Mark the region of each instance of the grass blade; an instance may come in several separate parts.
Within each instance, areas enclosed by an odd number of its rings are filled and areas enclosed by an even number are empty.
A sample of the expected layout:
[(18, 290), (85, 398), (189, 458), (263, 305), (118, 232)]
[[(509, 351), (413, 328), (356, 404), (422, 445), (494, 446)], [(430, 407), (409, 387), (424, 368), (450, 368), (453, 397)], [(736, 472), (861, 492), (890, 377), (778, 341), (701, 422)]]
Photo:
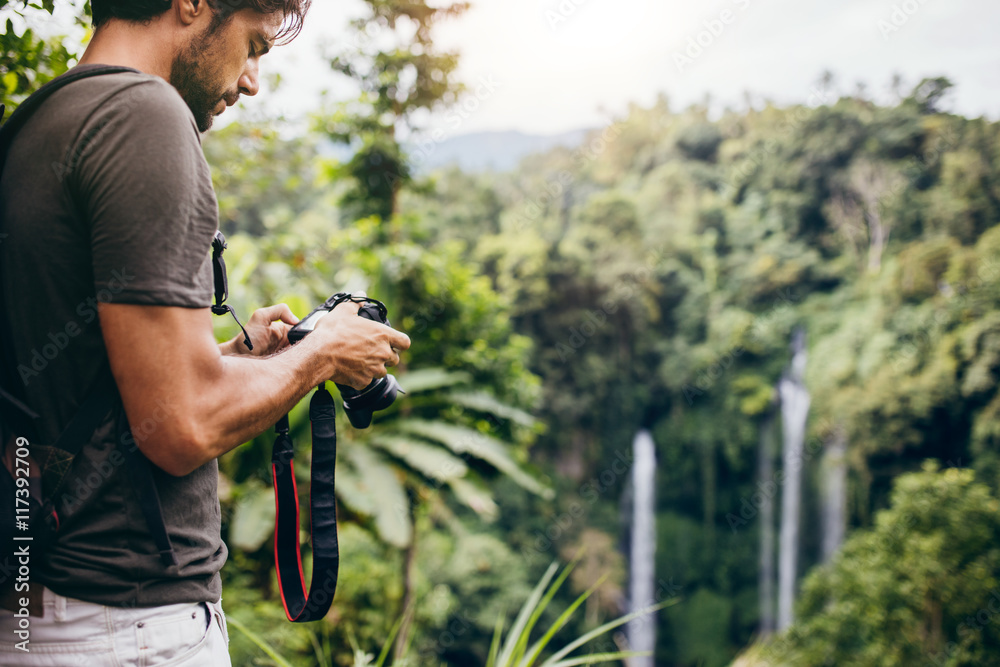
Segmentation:
[(499, 615), (495, 626), (494, 633), (487, 663), (487, 667), (495, 667), (500, 648), (501, 638), (505, 622), (504, 615)]
[(500, 654), (496, 667), (512, 667), (514, 652), (523, 631), (533, 610), (538, 604), (545, 590), (558, 569), (558, 562), (552, 562), (545, 574), (536, 586), (518, 614)]
[(227, 617), (227, 623), (233, 626), (244, 634), (280, 667), (293, 667), (290, 663), (279, 655), (269, 644), (246, 627), (243, 623), (232, 617)]
[(408, 606), (395, 622), (390, 631), (386, 639), (382, 649), (375, 663), (374, 667), (382, 667), (385, 661), (405, 618), (414, 604), (413, 599)]
[(577, 665), (585, 665), (634, 657), (647, 657), (651, 655), (649, 652), (618, 652), (616, 653), (609, 653), (593, 654), (570, 659), (556, 663), (551, 667), (571, 667)]
[(587, 598), (603, 584), (608, 575), (604, 575), (589, 589), (582, 594), (566, 609), (549, 629), (544, 636), (537, 641), (532, 647), (528, 658), (522, 662), (520, 667), (530, 667), (540, 654), (551, 639), (565, 624), (572, 615)]
[(565, 567), (558, 577), (547, 590), (544, 596), (533, 611), (525, 627), (518, 639), (513, 659), (521, 667), (526, 664), (523, 659), (533, 629), (538, 620), (564, 582), (583, 555), (582, 549), (573, 560)]
[(677, 599), (672, 599), (625, 615), (613, 621), (604, 624), (589, 632), (572, 642), (545, 661), (541, 667), (553, 667), (569, 653), (596, 637), (601, 635), (634, 619), (654, 612), (676, 603)]

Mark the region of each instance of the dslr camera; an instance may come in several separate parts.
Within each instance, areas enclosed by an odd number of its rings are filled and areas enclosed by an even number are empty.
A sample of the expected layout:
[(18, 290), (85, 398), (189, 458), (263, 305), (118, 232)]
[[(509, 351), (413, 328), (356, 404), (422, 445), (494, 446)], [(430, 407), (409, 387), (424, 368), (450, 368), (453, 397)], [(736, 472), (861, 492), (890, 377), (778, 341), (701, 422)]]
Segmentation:
[[(393, 404), (398, 393), (404, 393), (394, 376), (388, 374), (386, 377), (376, 378), (364, 389), (359, 391), (349, 386), (336, 384), (344, 401), (345, 411), (353, 428), (364, 429), (370, 426), (374, 412), (384, 410)], [(290, 344), (297, 343), (314, 330), (317, 322), (341, 304), (349, 301), (361, 304), (358, 316), (390, 326), (385, 305), (381, 302), (372, 298), (357, 296), (347, 293), (336, 293), (289, 330), (288, 337)]]

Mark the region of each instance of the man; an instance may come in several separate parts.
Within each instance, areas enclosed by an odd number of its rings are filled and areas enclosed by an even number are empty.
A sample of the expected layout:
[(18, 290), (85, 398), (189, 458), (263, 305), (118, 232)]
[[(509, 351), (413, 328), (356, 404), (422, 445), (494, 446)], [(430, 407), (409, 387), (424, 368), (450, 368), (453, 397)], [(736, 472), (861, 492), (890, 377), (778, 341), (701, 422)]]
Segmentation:
[(218, 346), (213, 339), (210, 309), (213, 284), (209, 250), (218, 223), (217, 205), (198, 135), (241, 96), (259, 92), (259, 60), (279, 40), (296, 35), (310, 0), (92, 0), (96, 31), (79, 65), (120, 65), (137, 71), (91, 77), (65, 86), (44, 103), (14, 140), (0, 186), (3, 228), (1, 281), (19, 374), (30, 406), (42, 416), (40, 439), (51, 444), (78, 409), (89, 388), (108, 361), (138, 448), (151, 461), (165, 524), (180, 565), (163, 567), (124, 465), (114, 465), (116, 411), (95, 431), (86, 463), (91, 474), (73, 490), (79, 509), (60, 526), (57, 544), (31, 558), (32, 608), (30, 653), (16, 649), (13, 613), (0, 613), (0, 664), (176, 665), (229, 664), (219, 573), (228, 554), (220, 533), (217, 457), (268, 429), (315, 386), (329, 379), (361, 389), (386, 372), (410, 342), (404, 334), (356, 316), (357, 306), (340, 306), (297, 346), (287, 346), (287, 330), (298, 320), (283, 304), (254, 312), (246, 327), (254, 346), (251, 356), (240, 337)]

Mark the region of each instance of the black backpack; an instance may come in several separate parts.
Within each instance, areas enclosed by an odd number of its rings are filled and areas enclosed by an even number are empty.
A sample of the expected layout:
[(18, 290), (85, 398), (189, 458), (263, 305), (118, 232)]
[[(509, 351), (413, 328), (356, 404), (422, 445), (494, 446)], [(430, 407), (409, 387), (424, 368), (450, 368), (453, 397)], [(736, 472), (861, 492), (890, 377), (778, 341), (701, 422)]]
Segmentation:
[[(33, 554), (41, 551), (57, 537), (60, 521), (60, 511), (69, 504), (59, 502), (60, 495), (72, 483), (77, 456), (112, 410), (119, 411), (117, 422), (123, 430), (129, 428), (109, 365), (106, 361), (75, 415), (53, 444), (47, 445), (40, 441), (37, 414), (27, 405), (23, 384), (18, 376), (4, 291), (0, 288), (0, 459), (5, 464), (0, 466), (0, 591), (17, 576), (17, 553), (27, 546)], [(138, 449), (130, 433), (114, 433), (124, 455), (129, 475), (135, 486), (146, 521), (165, 567), (177, 566), (178, 562), (165, 528), (150, 462)], [(48, 83), (22, 103), (0, 130), (0, 177), (13, 139), (29, 118), (54, 92), (75, 81), (99, 75), (137, 71), (132, 68), (91, 65), (80, 66)], [(3, 273), (3, 233), (5, 221), (0, 218), (0, 277)], [(0, 104), (0, 120), (4, 109)]]

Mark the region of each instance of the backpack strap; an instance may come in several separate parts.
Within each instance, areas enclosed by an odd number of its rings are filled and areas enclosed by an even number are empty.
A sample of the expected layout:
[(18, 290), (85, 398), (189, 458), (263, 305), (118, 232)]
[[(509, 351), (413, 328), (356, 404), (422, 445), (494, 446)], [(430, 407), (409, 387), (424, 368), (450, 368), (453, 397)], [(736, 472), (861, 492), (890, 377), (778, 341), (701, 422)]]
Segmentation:
[[(27, 406), (16, 379), (17, 365), (12, 345), (8, 344), (11, 339), (6, 305), (0, 288), (0, 335), (3, 339), (0, 361), (0, 414), (20, 431), (37, 434), (35, 425), (38, 415)], [(3, 173), (9, 151), (15, 137), (30, 117), (52, 94), (73, 82), (99, 75), (139, 71), (129, 67), (96, 65), (79, 66), (47, 83), (26, 99), (0, 128), (0, 178)], [(0, 104), (0, 120), (6, 108)]]
[[(99, 75), (140, 71), (133, 68), (118, 66), (94, 65), (81, 65), (47, 83), (25, 100), (12, 114), (0, 131), (0, 175), (3, 169), (9, 149), (13, 139), (34, 112), (54, 93), (65, 86), (77, 81)], [(0, 104), (0, 120), (3, 116), (4, 107)]]

